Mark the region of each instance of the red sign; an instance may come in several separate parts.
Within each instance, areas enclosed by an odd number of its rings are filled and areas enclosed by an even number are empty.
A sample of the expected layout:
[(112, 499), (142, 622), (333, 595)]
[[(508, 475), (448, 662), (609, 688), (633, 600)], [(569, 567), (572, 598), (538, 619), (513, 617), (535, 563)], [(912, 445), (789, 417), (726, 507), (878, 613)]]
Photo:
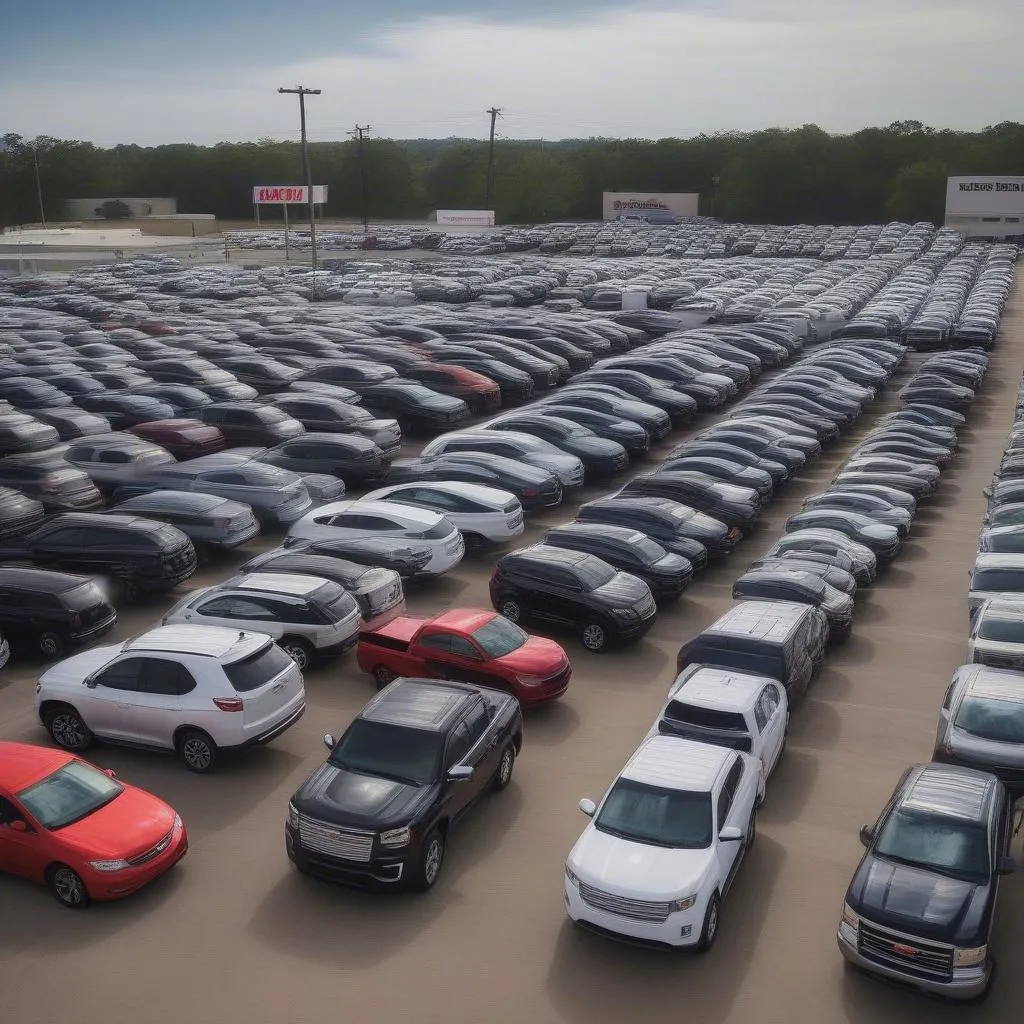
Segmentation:
[[(259, 204), (308, 204), (308, 188), (304, 186), (253, 186), (253, 202)], [(313, 199), (314, 203), (322, 204), (327, 202), (327, 186), (319, 185), (313, 185)]]

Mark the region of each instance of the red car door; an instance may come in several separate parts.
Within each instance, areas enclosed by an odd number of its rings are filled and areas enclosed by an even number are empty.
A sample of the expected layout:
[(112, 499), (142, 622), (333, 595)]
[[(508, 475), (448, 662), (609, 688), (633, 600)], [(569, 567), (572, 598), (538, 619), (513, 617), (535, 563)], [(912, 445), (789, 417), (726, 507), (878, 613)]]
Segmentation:
[[(38, 882), (42, 881), (44, 869), (49, 860), (47, 848), (49, 836), (28, 823), (26, 816), (16, 804), (4, 794), (0, 792), (0, 871)], [(24, 831), (19, 830), (15, 823), (20, 823), (26, 827)]]

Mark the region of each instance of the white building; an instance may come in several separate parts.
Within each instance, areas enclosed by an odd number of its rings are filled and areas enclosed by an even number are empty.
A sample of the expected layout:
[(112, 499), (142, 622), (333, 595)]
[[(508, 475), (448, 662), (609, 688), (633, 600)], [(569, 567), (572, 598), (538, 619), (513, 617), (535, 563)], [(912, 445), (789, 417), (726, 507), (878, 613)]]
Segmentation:
[(968, 237), (980, 237), (998, 239), (1024, 235), (1024, 176), (963, 176), (947, 178), (945, 226), (956, 228)]

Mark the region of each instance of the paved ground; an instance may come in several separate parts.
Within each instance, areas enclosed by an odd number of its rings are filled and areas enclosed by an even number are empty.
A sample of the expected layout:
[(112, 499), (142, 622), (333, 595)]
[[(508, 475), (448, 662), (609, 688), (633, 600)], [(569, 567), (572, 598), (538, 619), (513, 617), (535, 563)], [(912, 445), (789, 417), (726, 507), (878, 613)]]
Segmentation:
[[(921, 513), (901, 559), (858, 602), (854, 632), (794, 713), (788, 755), (771, 781), (756, 845), (727, 902), (718, 946), (705, 958), (650, 953), (580, 934), (563, 920), (561, 864), (585, 821), (575, 808), (580, 796), (598, 797), (647, 729), (673, 675), (675, 649), (730, 604), (730, 583), (776, 536), (803, 496), (824, 486), (850, 446), (895, 399), (892, 388), (849, 436), (788, 488), (726, 565), (705, 575), (638, 646), (603, 656), (588, 655), (571, 640), (575, 680), (561, 703), (528, 716), (525, 748), (509, 790), (488, 800), (452, 839), (444, 877), (428, 897), (375, 896), (333, 888), (297, 876), (283, 854), (283, 819), (288, 796), (323, 757), (322, 732), (339, 731), (372, 691), (349, 659), (308, 676), (310, 711), (285, 737), (207, 779), (189, 775), (171, 759), (101, 747), (95, 760), (168, 799), (184, 816), (193, 840), (189, 856), (172, 874), (129, 901), (76, 915), (27, 884), (0, 878), (0, 993), (4, 1020), (33, 1022), (201, 1022), (414, 1021), (425, 1024), (653, 1021), (683, 1015), (702, 1024), (751, 1020), (764, 1024), (1014, 1019), (1024, 998), (1024, 951), (1017, 940), (1024, 907), (1024, 875), (1005, 880), (997, 937), (1003, 969), (989, 1004), (974, 1010), (934, 1004), (845, 973), (833, 938), (843, 893), (860, 854), (857, 827), (875, 817), (907, 762), (929, 758), (940, 695), (966, 650), (966, 581), (983, 507), (980, 492), (998, 458), (1024, 363), (1024, 285), (1018, 284), (986, 384), (963, 435), (962, 455), (946, 475), (937, 499)], [(30, 712), (37, 667), (18, 664), (0, 678), (0, 738), (45, 742)], [(457, 604), (486, 604), (488, 564), (480, 560), (409, 596), (410, 607), (426, 612)], [(126, 611), (117, 635), (138, 632), (159, 617), (165, 603)], [(527, 540), (570, 514), (564, 508), (533, 522)], [(207, 569), (200, 583), (227, 573), (223, 565)]]

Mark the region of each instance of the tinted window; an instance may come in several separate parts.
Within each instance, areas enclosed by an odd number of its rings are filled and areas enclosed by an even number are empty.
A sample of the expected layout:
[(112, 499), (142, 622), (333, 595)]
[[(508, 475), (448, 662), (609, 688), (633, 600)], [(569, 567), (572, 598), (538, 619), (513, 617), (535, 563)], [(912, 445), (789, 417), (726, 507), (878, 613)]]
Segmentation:
[(137, 688), (138, 692), (162, 695), (183, 695), (194, 689), (197, 683), (185, 667), (174, 661), (163, 659), (147, 658), (138, 679)]
[(981, 621), (977, 635), (981, 639), (999, 642), (1019, 643), (1024, 642), (1024, 617), (1002, 617), (996, 614), (986, 614)]
[(434, 633), (420, 638), (418, 642), (420, 646), (439, 651), (448, 652), (451, 650), (451, 635), (446, 633)]
[(696, 706), (673, 699), (666, 708), (665, 717), (673, 721), (709, 729), (747, 733), (747, 726), (743, 714), (736, 712), (729, 712)]
[(992, 741), (1012, 743), (1024, 743), (1024, 703), (1012, 701), (977, 697), (968, 697), (961, 703), (954, 725), (967, 732)]
[(663, 547), (641, 533), (632, 535), (627, 541), (630, 547), (644, 564), (652, 564), (665, 556), (667, 552)]
[(89, 582), (65, 592), (61, 595), (61, 599), (65, 606), (71, 610), (78, 611), (89, 609), (105, 601), (103, 594), (95, 583)]
[(95, 682), (99, 685), (111, 689), (126, 691), (133, 691), (137, 689), (137, 681), (144, 664), (144, 658), (128, 658), (109, 667), (95, 677)]
[(234, 595), (224, 595), (199, 604), (195, 610), (204, 616), (248, 620), (256, 620), (275, 621), (276, 617), (259, 599)]
[(455, 728), (449, 743), (445, 761), (446, 769), (462, 763), (473, 743), (472, 737), (467, 722), (462, 722)]
[(257, 653), (237, 662), (224, 666), (224, 671), (229, 681), (237, 692), (248, 692), (259, 688), (278, 676), (293, 665), (291, 658), (275, 645), (271, 644)]
[(452, 653), (461, 657), (477, 660), (480, 660), (480, 655), (472, 643), (468, 640), (459, 636), (452, 636), (451, 641), (451, 649)]
[(666, 789), (620, 778), (611, 790), (595, 820), (596, 829), (615, 836), (645, 844), (672, 848), (703, 849), (710, 845), (712, 833), (711, 799), (709, 794)]
[(485, 733), (489, 724), (489, 717), (482, 701), (477, 701), (470, 710), (465, 722), (469, 732), (471, 746), (475, 744)]
[(594, 558), (587, 558), (574, 566), (572, 571), (583, 583), (587, 589), (594, 589), (611, 581), (614, 577), (616, 571), (606, 563)]
[(426, 784), (438, 775), (443, 745), (443, 736), (439, 733), (357, 718), (336, 746), (329, 759), (331, 764), (343, 769), (368, 776), (382, 776), (415, 785)]
[(975, 881), (986, 881), (989, 875), (989, 863), (987, 835), (981, 826), (899, 809), (893, 813), (882, 830), (876, 845), (876, 853), (913, 865), (917, 865), (959, 878)]
[(523, 646), (528, 641), (528, 636), (523, 630), (503, 617), (497, 617), (473, 632), (472, 637), (481, 648), (492, 658), (500, 658)]

